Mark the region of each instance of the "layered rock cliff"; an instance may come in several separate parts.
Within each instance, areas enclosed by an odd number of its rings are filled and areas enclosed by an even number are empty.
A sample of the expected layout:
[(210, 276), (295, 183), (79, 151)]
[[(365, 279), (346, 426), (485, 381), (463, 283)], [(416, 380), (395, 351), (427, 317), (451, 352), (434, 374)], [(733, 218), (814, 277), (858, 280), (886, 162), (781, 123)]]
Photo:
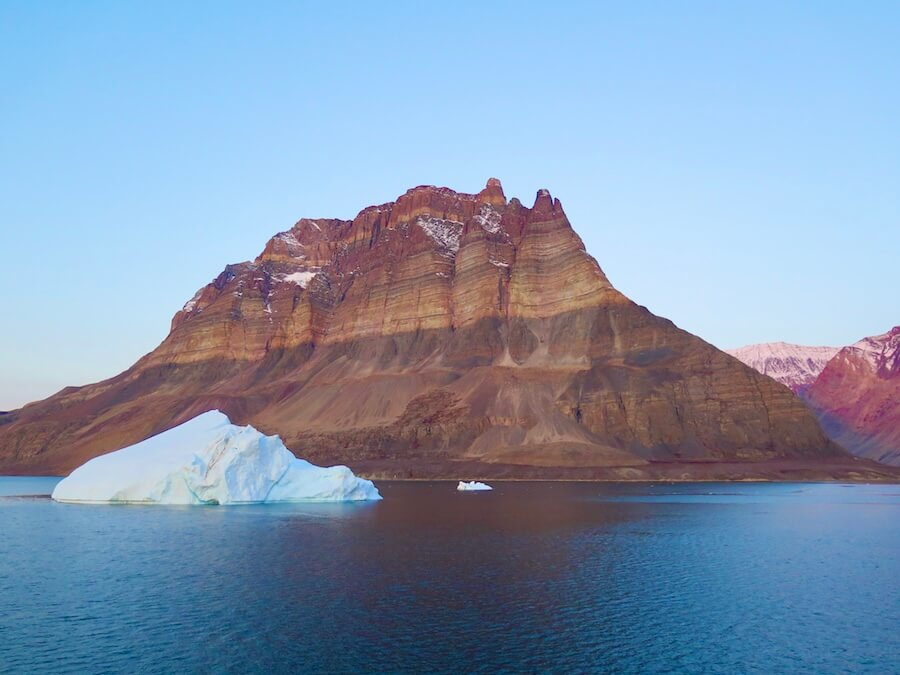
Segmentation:
[(866, 338), (841, 350), (832, 358), (807, 392), (809, 402), (818, 415), (825, 430), (836, 440), (856, 455), (900, 467), (900, 325), (884, 334)]
[(869, 476), (873, 468), (854, 461), (825, 437), (811, 413), (790, 390), (629, 300), (614, 288), (571, 227), (560, 202), (542, 189), (531, 208), (505, 197), (500, 183), (492, 178), (481, 192), (472, 195), (429, 186), (413, 188), (393, 202), (364, 209), (353, 220), (303, 219), (270, 240), (255, 261), (229, 265), (176, 314), (164, 343), (121, 375), (90, 386), (69, 389), (7, 415), (0, 422), (0, 470), (64, 473), (91, 457), (131, 444), (207, 410), (220, 408), (234, 420), (280, 435), (294, 452), (317, 463), (344, 463), (371, 476), (504, 476), (610, 478), (791, 476)]

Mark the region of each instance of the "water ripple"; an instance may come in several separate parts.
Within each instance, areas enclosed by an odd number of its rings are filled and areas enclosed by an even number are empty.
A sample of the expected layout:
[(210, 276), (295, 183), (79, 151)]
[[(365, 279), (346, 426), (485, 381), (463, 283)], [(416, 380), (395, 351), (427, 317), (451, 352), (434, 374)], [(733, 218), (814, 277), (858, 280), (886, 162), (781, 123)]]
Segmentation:
[[(756, 485), (625, 486), (581, 484), (498, 484), (494, 493), (477, 497), (456, 493), (451, 484), (384, 483), (384, 501), (374, 505), (255, 506), (226, 508), (109, 507), (56, 504), (46, 499), (0, 498), (0, 671), (77, 673), (260, 672), (446, 672), (789, 673), (898, 672), (900, 601), (895, 591), (900, 574), (900, 495), (886, 486)], [(11, 487), (0, 479), (0, 494), (11, 494)]]

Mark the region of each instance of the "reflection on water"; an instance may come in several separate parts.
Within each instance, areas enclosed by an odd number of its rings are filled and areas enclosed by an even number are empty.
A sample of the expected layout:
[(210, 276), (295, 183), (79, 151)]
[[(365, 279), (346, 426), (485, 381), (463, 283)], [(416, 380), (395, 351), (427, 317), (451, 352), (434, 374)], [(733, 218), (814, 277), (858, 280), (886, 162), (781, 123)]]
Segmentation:
[[(45, 499), (0, 498), (0, 670), (205, 672), (398, 671), (494, 672), (504, 668), (535, 671), (696, 672), (891, 672), (897, 669), (900, 561), (900, 490), (895, 486), (753, 484), (622, 485), (579, 483), (496, 483), (494, 492), (459, 493), (453, 483), (381, 483), (384, 500), (376, 503), (203, 507), (60, 505)], [(0, 479), (0, 494), (35, 494), (11, 486), (10, 479)]]

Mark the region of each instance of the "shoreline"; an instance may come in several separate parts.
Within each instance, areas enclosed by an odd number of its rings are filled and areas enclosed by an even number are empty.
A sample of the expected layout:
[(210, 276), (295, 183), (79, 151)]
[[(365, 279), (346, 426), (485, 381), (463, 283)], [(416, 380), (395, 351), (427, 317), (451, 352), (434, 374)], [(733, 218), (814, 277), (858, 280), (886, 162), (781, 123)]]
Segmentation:
[[(322, 466), (345, 464), (359, 477), (371, 480), (420, 482), (468, 480), (526, 482), (662, 483), (684, 483), (701, 482), (724, 483), (811, 483), (900, 484), (900, 468), (859, 458), (816, 462), (799, 459), (768, 460), (756, 462), (723, 461), (651, 462), (638, 466), (542, 466), (486, 463), (475, 460), (417, 459), (400, 462), (396, 460), (371, 460), (325, 462)], [(32, 469), (0, 468), (0, 477), (65, 478), (57, 471), (43, 473)]]
[(650, 462), (641, 466), (571, 467), (544, 467), (504, 464), (488, 464), (475, 461), (456, 461), (422, 460), (407, 463), (400, 467), (389, 461), (367, 460), (347, 463), (356, 475), (372, 480), (425, 481), (444, 480), (519, 481), (625, 483), (678, 483), (701, 482), (738, 483), (763, 482), (845, 483), (900, 483), (900, 468), (856, 458), (849, 458), (838, 461), (812, 462), (801, 460), (772, 460), (756, 462)]

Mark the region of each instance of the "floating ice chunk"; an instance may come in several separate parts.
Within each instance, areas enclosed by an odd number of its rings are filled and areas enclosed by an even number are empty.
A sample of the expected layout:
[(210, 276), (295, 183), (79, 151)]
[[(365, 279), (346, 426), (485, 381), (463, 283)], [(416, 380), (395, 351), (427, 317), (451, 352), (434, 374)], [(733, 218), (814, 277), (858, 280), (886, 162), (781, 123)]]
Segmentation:
[(251, 426), (242, 427), (231, 424), (227, 416), (217, 410), (202, 414), (174, 428), (126, 448), (92, 459), (78, 468), (56, 486), (51, 497), (56, 501), (101, 503), (118, 502), (171, 504), (223, 504), (302, 501), (349, 501), (382, 499), (372, 482), (356, 476), (345, 466), (319, 467), (295, 457), (284, 445), (278, 436), (265, 436)]
[(457, 486), (457, 491), (488, 491), (494, 489), (486, 483), (474, 481), (468, 482), (460, 481)]

